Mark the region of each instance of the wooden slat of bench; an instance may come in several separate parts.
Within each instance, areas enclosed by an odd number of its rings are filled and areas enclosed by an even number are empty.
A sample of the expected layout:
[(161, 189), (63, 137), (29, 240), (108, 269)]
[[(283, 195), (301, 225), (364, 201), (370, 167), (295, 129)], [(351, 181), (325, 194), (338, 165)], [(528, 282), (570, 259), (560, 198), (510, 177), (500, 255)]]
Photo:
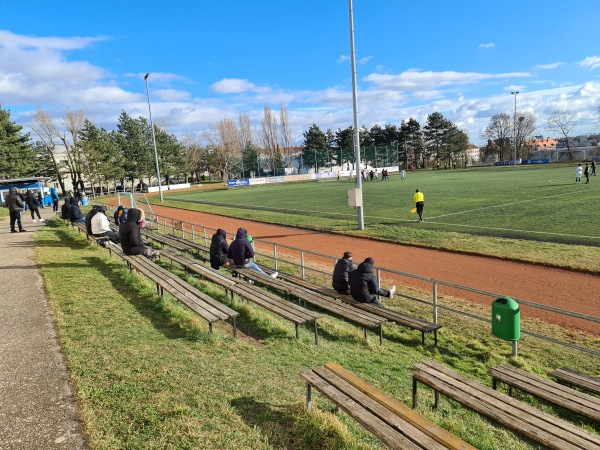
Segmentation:
[(151, 239), (164, 245), (167, 245), (181, 251), (186, 251), (192, 249), (190, 245), (183, 244), (173, 239), (166, 237), (163, 235), (157, 234), (152, 232), (142, 231), (141, 235), (147, 238)]
[(185, 245), (187, 245), (194, 248), (194, 249), (207, 253), (211, 252), (210, 251), (210, 247), (202, 244), (200, 244), (194, 241), (170, 234), (167, 235), (167, 237), (175, 240)]
[(164, 256), (181, 265), (185, 268), (190, 270), (206, 279), (222, 286), (227, 287), (236, 284), (236, 282), (230, 278), (225, 276), (217, 270), (213, 269), (210, 267), (200, 263), (195, 259), (186, 255), (165, 250), (166, 251), (161, 251), (161, 257)]
[(579, 372), (566, 367), (562, 367), (548, 373), (548, 375), (554, 377), (558, 380), (573, 386), (575, 386), (596, 394), (600, 394), (600, 378)]
[[(446, 367), (431, 361), (427, 361), (416, 365), (413, 377), (413, 391), (416, 387), (416, 380), (420, 381), (437, 391), (487, 417), (550, 448), (557, 450), (600, 450), (600, 437), (587, 432), (563, 420), (543, 412), (533, 407), (494, 390), (459, 374)], [(416, 401), (416, 391), (414, 395)]]
[(536, 375), (506, 364), (497, 367), (489, 369), (488, 373), (495, 381), (497, 380), (550, 402), (593, 419), (600, 421), (600, 399), (593, 397), (570, 388), (542, 378)]
[(401, 434), (393, 427), (388, 424), (380, 418), (373, 414), (359, 403), (342, 392), (313, 371), (301, 372), (301, 376), (305, 381), (315, 388), (343, 410), (350, 416), (374, 434), (393, 449), (420, 450), (424, 448), (416, 444)]
[(297, 324), (301, 324), (318, 319), (319, 315), (265, 291), (260, 288), (242, 283), (237, 284), (228, 288), (233, 292), (250, 301)]
[[(144, 269), (144, 274), (160, 285), (166, 290), (188, 306), (192, 301), (198, 308), (193, 308), (197, 312), (210, 322), (214, 322), (239, 316), (239, 313), (218, 302), (189, 284), (175, 275), (155, 264), (142, 256), (137, 256), (133, 266)], [(198, 309), (199, 308), (204, 311), (201, 315)], [(216, 319), (210, 319), (212, 315)]]
[(474, 447), (455, 436), (451, 433), (431, 422), (407, 406), (386, 394), (382, 391), (370, 385), (353, 373), (336, 363), (326, 363), (325, 367), (380, 404), (384, 406), (398, 416), (448, 449), (459, 450), (476, 450)]

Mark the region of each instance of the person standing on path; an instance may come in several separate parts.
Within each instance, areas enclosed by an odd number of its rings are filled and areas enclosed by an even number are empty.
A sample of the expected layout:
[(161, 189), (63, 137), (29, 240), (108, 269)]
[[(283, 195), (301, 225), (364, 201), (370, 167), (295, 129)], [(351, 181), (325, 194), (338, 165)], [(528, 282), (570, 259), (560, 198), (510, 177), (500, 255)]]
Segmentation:
[(579, 164), (576, 170), (576, 184), (580, 184), (581, 182), (581, 178), (583, 171), (581, 164)]
[(41, 217), (38, 207), (38, 202), (37, 195), (32, 191), (28, 189), (26, 193), (25, 200), (29, 208), (31, 215), (32, 221), (36, 223), (35, 215), (37, 214), (38, 219), (42, 222), (46, 221)]
[(18, 225), (18, 231), (21, 232), (27, 231), (22, 227), (21, 214), (24, 207), (24, 204), (18, 192), (16, 187), (11, 187), (8, 194), (5, 199), (5, 204), (9, 210), (10, 220), (10, 229), (13, 233), (18, 232), (15, 228), (15, 221)]
[(52, 200), (53, 206), (53, 211), (55, 214), (58, 213), (59, 201), (59, 197), (56, 188), (52, 187), (51, 189), (50, 187), (50, 195)]
[(594, 160), (592, 160), (591, 165), (591, 174), (592, 176), (596, 176), (596, 161)]
[(415, 203), (416, 209), (416, 211), (419, 216), (418, 222), (422, 222), (423, 221), (423, 217), (424, 199), (424, 194), (417, 189), (413, 197)]
[(584, 171), (584, 175), (586, 178), (586, 184), (589, 184), (589, 165), (587, 162)]

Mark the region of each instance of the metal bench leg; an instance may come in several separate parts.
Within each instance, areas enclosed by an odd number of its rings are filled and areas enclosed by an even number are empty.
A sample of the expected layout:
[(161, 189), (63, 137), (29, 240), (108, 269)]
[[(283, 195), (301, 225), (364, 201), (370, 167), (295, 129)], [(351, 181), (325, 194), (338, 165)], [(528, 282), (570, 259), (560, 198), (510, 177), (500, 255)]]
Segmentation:
[(295, 324), (296, 335), (296, 339), (299, 339), (299, 331), (298, 324)]
[(414, 410), (417, 406), (417, 380), (413, 375), (412, 384), (412, 390), (413, 402), (412, 407)]
[(235, 317), (232, 318), (233, 332), (234, 338), (238, 337), (237, 336), (236, 319)]
[(436, 347), (438, 343), (437, 338), (437, 329), (435, 329), (434, 332), (434, 344)]
[(364, 339), (367, 340), (367, 329), (365, 326), (364, 331)]
[(434, 409), (437, 409), (439, 405), (439, 393), (436, 389), (434, 396)]
[(381, 347), (383, 343), (383, 327), (381, 322), (379, 328), (380, 345)]
[(509, 396), (512, 397), (513, 397), (513, 387), (511, 386), (509, 386)]
[(424, 347), (425, 343), (425, 338), (424, 336), (425, 332), (422, 332), (422, 344)]
[(308, 382), (306, 385), (306, 409), (309, 410), (311, 409), (312, 403), (312, 393), (311, 386)]
[(496, 378), (492, 378), (492, 386), (495, 391), (497, 388), (497, 380)]
[(213, 329), (212, 324), (213, 323), (209, 322), (209, 333), (211, 334), (213, 333)]
[(315, 340), (315, 345), (318, 345), (318, 338), (317, 325), (317, 321), (315, 318), (314, 323)]

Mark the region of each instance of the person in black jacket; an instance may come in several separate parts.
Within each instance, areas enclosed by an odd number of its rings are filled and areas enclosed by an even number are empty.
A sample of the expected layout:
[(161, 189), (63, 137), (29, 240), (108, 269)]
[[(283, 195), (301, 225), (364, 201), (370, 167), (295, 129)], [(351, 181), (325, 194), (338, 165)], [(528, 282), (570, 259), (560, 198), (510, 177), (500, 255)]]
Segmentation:
[(141, 210), (132, 207), (128, 212), (127, 220), (119, 226), (119, 238), (122, 250), (127, 255), (137, 255), (142, 254), (150, 259), (158, 258), (160, 254), (159, 251), (150, 248), (146, 248), (141, 236), (141, 230), (138, 224), (138, 221), (141, 217)]
[(358, 301), (364, 303), (373, 303), (383, 308), (383, 305), (376, 295), (392, 298), (397, 287), (393, 286), (389, 291), (379, 287), (378, 281), (373, 272), (374, 259), (369, 257), (364, 260), (364, 262), (359, 265), (358, 268), (350, 273), (350, 291), (353, 298)]
[(332, 279), (332, 286), (338, 293), (343, 294), (350, 294), (349, 276), (353, 269), (352, 254), (351, 252), (345, 252), (342, 259), (338, 260), (334, 268)]
[(21, 214), (24, 207), (24, 204), (18, 192), (16, 187), (12, 187), (9, 190), (9, 194), (5, 198), (5, 206), (9, 209), (10, 221), (10, 226), (11, 232), (18, 232), (15, 228), (15, 221), (18, 225), (18, 231), (22, 232), (27, 231), (22, 227)]
[(42, 219), (40, 213), (39, 213), (37, 197), (32, 191), (28, 189), (25, 196), (25, 200), (30, 210), (32, 220), (36, 223), (35, 214), (37, 214), (38, 219), (42, 222), (44, 222), (44, 219)]
[(229, 262), (232, 262), (232, 259), (228, 258), (227, 255), (229, 248), (229, 246), (226, 240), (226, 232), (222, 229), (218, 229), (212, 237), (210, 248), (210, 261), (211, 267), (218, 270), (221, 266)]
[(68, 214), (70, 222), (74, 223), (81, 222), (85, 222), (85, 219), (81, 210), (78, 203), (74, 197), (72, 200), (71, 198), (71, 204), (69, 208), (69, 212)]
[(71, 204), (71, 200), (68, 196), (64, 198), (64, 203), (61, 207), (61, 218), (67, 220), (69, 219), (69, 212)]

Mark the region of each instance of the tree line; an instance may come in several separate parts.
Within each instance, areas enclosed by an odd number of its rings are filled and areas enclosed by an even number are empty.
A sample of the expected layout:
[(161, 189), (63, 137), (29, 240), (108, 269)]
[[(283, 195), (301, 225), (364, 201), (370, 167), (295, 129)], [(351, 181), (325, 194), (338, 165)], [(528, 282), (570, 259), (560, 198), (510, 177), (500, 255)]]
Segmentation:
[[(416, 119), (412, 118), (401, 122), (400, 126), (388, 123), (383, 127), (377, 124), (368, 129), (364, 126), (359, 129), (359, 136), (362, 162), (373, 167), (398, 166), (409, 167), (409, 165), (424, 168), (434, 165), (459, 163), (464, 165), (469, 144), (468, 135), (440, 113), (435, 112), (427, 116), (426, 124), (422, 127)], [(300, 156), (300, 167), (311, 167), (317, 170), (321, 168), (335, 166), (353, 169), (355, 164), (354, 145), (354, 128), (350, 126), (344, 129), (323, 131), (314, 123), (304, 134), (304, 144)]]

